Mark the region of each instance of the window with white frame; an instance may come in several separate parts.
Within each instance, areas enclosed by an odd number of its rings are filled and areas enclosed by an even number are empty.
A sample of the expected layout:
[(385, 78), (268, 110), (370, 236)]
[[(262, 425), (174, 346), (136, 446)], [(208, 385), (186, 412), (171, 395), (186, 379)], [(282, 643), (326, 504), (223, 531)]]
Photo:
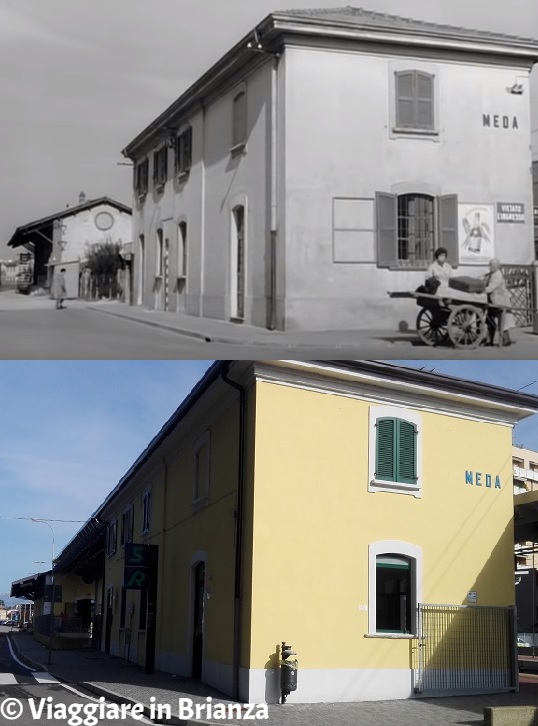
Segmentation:
[(150, 528), (151, 518), (151, 490), (146, 490), (143, 495), (142, 510), (142, 532), (145, 533), (149, 532)]
[(435, 75), (417, 70), (403, 70), (395, 73), (396, 111), (396, 129), (403, 130), (411, 129), (416, 130), (434, 130), (435, 126), (434, 99)]
[(383, 491), (410, 494), (416, 497), (422, 497), (422, 420), (420, 414), (402, 407), (378, 406), (371, 406), (369, 412), (369, 468), (368, 491), (372, 492)]
[(120, 545), (122, 546), (133, 541), (134, 510), (135, 509), (131, 503), (122, 514), (121, 518), (121, 522)]
[(117, 548), (117, 520), (113, 518), (107, 526), (106, 534), (105, 551), (107, 556), (111, 555), (115, 553)]
[(194, 471), (193, 494), (193, 503), (202, 502), (206, 501), (209, 491), (210, 469), (210, 432), (208, 431), (196, 441), (194, 448)]
[(419, 546), (403, 541), (389, 540), (376, 542), (369, 545), (369, 634), (390, 637), (407, 636), (416, 634), (418, 625), (417, 620), (418, 605), (422, 600), (422, 550)]

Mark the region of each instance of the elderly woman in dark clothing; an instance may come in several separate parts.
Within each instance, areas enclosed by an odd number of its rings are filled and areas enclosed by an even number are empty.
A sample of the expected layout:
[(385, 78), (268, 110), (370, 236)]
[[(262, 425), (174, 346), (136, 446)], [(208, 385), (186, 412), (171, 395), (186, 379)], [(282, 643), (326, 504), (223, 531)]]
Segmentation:
[(515, 320), (514, 316), (508, 309), (511, 304), (510, 292), (507, 288), (501, 269), (501, 264), (499, 260), (495, 258), (489, 262), (489, 272), (485, 277), (486, 286), (485, 291), (488, 297), (488, 302), (497, 307), (492, 307), (488, 309), (487, 323), (489, 338), (489, 346), (494, 344), (495, 331), (500, 330), (502, 317), (504, 312), (503, 338), (502, 342), (504, 346), (511, 345), (511, 341), (509, 333), (509, 329), (515, 327)]

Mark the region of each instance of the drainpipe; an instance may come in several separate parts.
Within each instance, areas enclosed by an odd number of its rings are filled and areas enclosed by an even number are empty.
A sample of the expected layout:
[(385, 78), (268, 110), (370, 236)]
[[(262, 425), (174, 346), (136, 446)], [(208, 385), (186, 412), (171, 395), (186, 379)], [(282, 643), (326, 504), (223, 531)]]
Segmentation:
[(271, 72), (272, 100), (271, 107), (271, 207), (270, 232), (270, 294), (269, 329), (273, 331), (276, 327), (276, 310), (277, 288), (276, 269), (277, 253), (277, 234), (278, 202), (277, 198), (278, 190), (278, 178), (277, 174), (278, 154), (277, 145), (278, 141), (277, 126), (279, 122), (278, 115), (278, 68), (281, 55), (279, 51), (275, 56), (274, 63)]
[(239, 414), (239, 436), (237, 498), (236, 513), (236, 537), (234, 588), (233, 644), (233, 697), (235, 701), (239, 701), (239, 677), (241, 642), (241, 598), (242, 576), (242, 545), (243, 523), (243, 511), (245, 459), (245, 427), (246, 393), (244, 388), (238, 383), (230, 379), (227, 374), (228, 364), (221, 372), (222, 380), (234, 388), (239, 392), (240, 409)]

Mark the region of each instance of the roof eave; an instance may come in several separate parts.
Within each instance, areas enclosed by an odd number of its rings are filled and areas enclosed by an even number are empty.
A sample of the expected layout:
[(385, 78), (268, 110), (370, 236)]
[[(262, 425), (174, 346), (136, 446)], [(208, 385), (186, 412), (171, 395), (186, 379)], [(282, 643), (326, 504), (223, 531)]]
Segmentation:
[(380, 42), (394, 44), (441, 48), (486, 54), (503, 55), (520, 58), (530, 64), (538, 62), (538, 40), (518, 38), (514, 36), (493, 36), (476, 31), (476, 39), (470, 39), (466, 33), (442, 28), (434, 32), (426, 26), (423, 30), (416, 28), (399, 28), (389, 29), (382, 25), (350, 26), (346, 21), (326, 20), (309, 17), (299, 17), (278, 13), (273, 16), (275, 29), (283, 33), (290, 33), (300, 35), (311, 35), (358, 39), (369, 42)]

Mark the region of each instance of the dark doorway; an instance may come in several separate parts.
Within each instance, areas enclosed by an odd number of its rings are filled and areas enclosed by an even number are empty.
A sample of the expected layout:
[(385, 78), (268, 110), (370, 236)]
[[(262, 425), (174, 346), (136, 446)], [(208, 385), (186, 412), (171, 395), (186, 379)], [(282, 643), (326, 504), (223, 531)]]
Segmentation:
[(194, 604), (193, 627), (193, 647), (192, 670), (192, 679), (201, 680), (202, 674), (203, 646), (204, 618), (204, 600), (205, 578), (205, 563), (202, 562), (197, 564), (194, 570)]

